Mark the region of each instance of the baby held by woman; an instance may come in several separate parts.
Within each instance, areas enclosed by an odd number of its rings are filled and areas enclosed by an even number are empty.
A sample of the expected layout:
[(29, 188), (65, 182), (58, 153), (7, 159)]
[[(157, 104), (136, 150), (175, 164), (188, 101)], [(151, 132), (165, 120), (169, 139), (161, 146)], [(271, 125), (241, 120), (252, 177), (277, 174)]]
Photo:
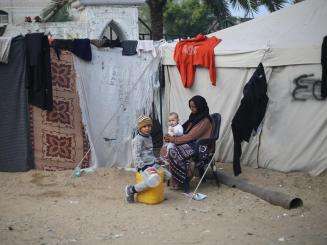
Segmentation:
[[(168, 135), (171, 136), (179, 136), (183, 135), (183, 128), (181, 124), (179, 122), (179, 117), (177, 113), (175, 112), (170, 112), (168, 118)], [(169, 150), (174, 147), (174, 143), (165, 143), (165, 144), (167, 151), (167, 156), (169, 151)]]

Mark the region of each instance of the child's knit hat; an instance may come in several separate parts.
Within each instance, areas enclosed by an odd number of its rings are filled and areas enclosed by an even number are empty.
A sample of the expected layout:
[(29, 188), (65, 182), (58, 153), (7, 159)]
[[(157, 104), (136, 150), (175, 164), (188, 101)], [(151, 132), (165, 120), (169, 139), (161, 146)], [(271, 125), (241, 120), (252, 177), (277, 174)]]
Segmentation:
[(143, 115), (144, 116), (140, 116), (138, 119), (138, 122), (137, 125), (139, 131), (142, 127), (149, 125), (152, 126), (152, 119), (150, 117)]

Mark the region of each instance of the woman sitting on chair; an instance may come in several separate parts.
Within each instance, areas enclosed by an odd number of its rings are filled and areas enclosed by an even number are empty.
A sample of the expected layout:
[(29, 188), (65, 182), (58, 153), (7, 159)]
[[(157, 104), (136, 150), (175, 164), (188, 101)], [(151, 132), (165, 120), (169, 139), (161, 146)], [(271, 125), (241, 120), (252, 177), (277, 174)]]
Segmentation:
[(198, 160), (196, 165), (199, 169), (203, 168), (201, 160), (209, 153), (207, 147), (200, 147), (196, 144), (196, 140), (210, 138), (212, 130), (211, 117), (210, 119), (209, 109), (205, 98), (198, 95), (189, 100), (189, 107), (191, 111), (188, 121), (185, 122), (183, 126), (184, 131), (184, 135), (180, 136), (174, 136), (164, 135), (164, 142), (170, 142), (175, 144), (174, 148), (170, 149), (168, 154), (166, 154), (166, 149), (162, 148), (161, 155), (163, 158), (168, 155), (168, 159), (166, 159), (169, 163), (170, 170), (172, 174), (172, 188), (177, 189), (179, 185), (183, 185), (185, 193), (189, 193), (189, 182), (190, 180), (188, 175), (189, 165), (189, 159), (196, 156)]

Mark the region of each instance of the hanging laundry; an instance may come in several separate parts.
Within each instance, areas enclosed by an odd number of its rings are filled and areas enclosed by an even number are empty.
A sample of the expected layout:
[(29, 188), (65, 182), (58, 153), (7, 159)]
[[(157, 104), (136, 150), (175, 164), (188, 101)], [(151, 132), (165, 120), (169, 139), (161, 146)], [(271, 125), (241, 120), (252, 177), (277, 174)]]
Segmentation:
[(58, 60), (60, 60), (61, 50), (65, 50), (69, 51), (72, 50), (72, 46), (73, 40), (58, 39), (54, 39), (52, 42), (51, 47), (53, 47), (56, 53)]
[(191, 39), (183, 40), (177, 43), (174, 53), (174, 59), (181, 76), (184, 87), (188, 88), (192, 87), (194, 80), (196, 68), (197, 65), (204, 67), (209, 69), (210, 80), (215, 87), (216, 83), (216, 76), (215, 57), (214, 50), (215, 46), (221, 42), (221, 40), (214, 37), (209, 38), (199, 33), (195, 38)]
[[(78, 163), (86, 153), (89, 147), (82, 123), (82, 118), (77, 91), (76, 76), (73, 60), (73, 56), (71, 52), (67, 51), (62, 51), (61, 60), (58, 60), (53, 50), (51, 50), (51, 62), (53, 86), (53, 109), (51, 112), (43, 111), (38, 108), (31, 106), (30, 110), (31, 124), (31, 138), (33, 142), (34, 150), (35, 165), (37, 169), (46, 170), (61, 170), (74, 169)], [(88, 167), (90, 162), (90, 154), (88, 154), (81, 167)]]
[(25, 35), (26, 43), (26, 54), (27, 76), (27, 84), (29, 103), (38, 107), (44, 110), (51, 111), (53, 107), (52, 88), (51, 70), (50, 57), (50, 50), (48, 41), (48, 37), (41, 33), (33, 33)]
[(6, 37), (0, 37), (0, 63), (3, 63), (7, 64), (8, 62), (9, 55), (11, 43), (11, 36), (10, 38)]
[(89, 39), (77, 39), (71, 40), (59, 39), (55, 39), (52, 44), (52, 47), (55, 49), (58, 59), (60, 59), (60, 56), (61, 50), (65, 50), (70, 51), (78, 57), (86, 61), (91, 61), (92, 59), (91, 43)]
[(25, 49), (25, 41), (24, 37), (20, 36), (12, 39), (11, 48), (8, 64), (0, 64), (0, 96), (3, 100), (0, 104), (0, 113), (1, 117), (0, 122), (0, 171), (7, 171), (11, 172), (22, 171), (26, 171), (34, 167), (33, 160), (33, 155), (31, 149), (31, 143), (29, 139), (29, 120), (27, 100), (27, 96), (25, 88), (25, 76), (26, 72), (25, 59), (26, 54)]
[(151, 52), (154, 58), (155, 56), (156, 58), (157, 54), (154, 44), (154, 41), (152, 40), (139, 40), (137, 46), (136, 51), (137, 49), (137, 53), (140, 57), (142, 51), (143, 52)]
[(321, 59), (322, 69), (321, 92), (321, 96), (324, 100), (325, 99), (327, 98), (327, 36), (325, 36), (323, 40), (322, 49)]
[(243, 90), (243, 97), (240, 105), (232, 121), (232, 130), (234, 141), (234, 152), (233, 163), (234, 175), (236, 176), (241, 173), (240, 158), (242, 153), (241, 144), (242, 141), (249, 141), (252, 132), (257, 130), (260, 124), (264, 117), (266, 110), (267, 104), (269, 99), (267, 95), (267, 83), (264, 68), (261, 62), (249, 81), (245, 86)]
[(122, 49), (123, 47), (122, 54), (124, 56), (128, 56), (135, 55), (137, 53), (136, 49), (138, 42), (139, 41), (133, 40), (127, 40), (122, 42)]
[(92, 53), (89, 39), (74, 39), (72, 44), (72, 48), (71, 52), (77, 56), (78, 57), (86, 61), (91, 61), (92, 59)]

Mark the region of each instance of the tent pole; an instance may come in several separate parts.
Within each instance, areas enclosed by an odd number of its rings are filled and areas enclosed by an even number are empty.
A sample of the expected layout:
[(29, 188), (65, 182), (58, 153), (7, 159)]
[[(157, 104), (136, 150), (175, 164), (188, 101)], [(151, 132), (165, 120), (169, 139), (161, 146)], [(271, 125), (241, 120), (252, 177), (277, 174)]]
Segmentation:
[[(163, 119), (162, 104), (162, 87), (161, 85), (159, 89), (160, 105), (160, 120), (162, 128), (163, 130)], [(164, 84), (165, 77), (164, 76), (164, 67), (165, 66), (161, 65), (160, 70), (161, 76), (159, 76), (161, 81), (160, 80), (160, 84)]]

